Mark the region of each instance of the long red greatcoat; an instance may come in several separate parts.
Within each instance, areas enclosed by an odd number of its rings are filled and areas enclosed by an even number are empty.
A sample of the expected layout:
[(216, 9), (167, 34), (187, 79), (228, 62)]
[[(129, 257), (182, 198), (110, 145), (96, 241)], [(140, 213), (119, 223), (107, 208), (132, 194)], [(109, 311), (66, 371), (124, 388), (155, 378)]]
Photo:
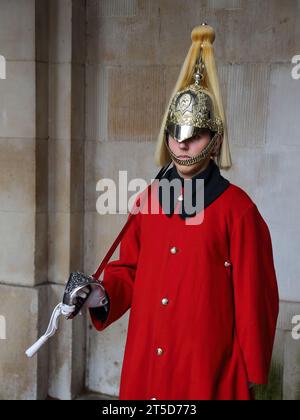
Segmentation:
[(253, 399), (247, 383), (263, 384), (267, 383), (278, 312), (278, 292), (269, 229), (254, 203), (244, 190), (230, 183), (228, 188), (204, 210), (204, 220), (202, 224), (188, 225), (177, 213), (168, 218), (165, 214), (137, 214), (121, 242), (119, 260), (110, 262), (104, 272), (103, 284), (110, 298), (110, 310), (106, 322), (100, 321), (97, 310), (90, 310), (93, 325), (101, 332), (131, 308), (120, 386), (120, 399), (195, 400), (242, 400)]

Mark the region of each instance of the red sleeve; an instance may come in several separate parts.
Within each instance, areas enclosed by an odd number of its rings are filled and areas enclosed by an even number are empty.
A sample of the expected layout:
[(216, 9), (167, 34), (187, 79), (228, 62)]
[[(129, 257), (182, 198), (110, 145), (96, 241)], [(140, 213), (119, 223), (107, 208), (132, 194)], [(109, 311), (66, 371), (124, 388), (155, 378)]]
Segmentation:
[(109, 312), (105, 322), (101, 321), (103, 318), (102, 308), (95, 308), (89, 309), (90, 314), (93, 325), (98, 331), (102, 331), (112, 323), (117, 320), (130, 308), (131, 304), (136, 269), (139, 256), (140, 242), (140, 223), (141, 213), (137, 213), (134, 217), (122, 239), (120, 245), (120, 256), (118, 260), (109, 262), (104, 269), (103, 279), (102, 283), (109, 297)]
[(268, 227), (254, 203), (253, 202), (233, 227), (230, 244), (234, 290), (236, 328), (237, 337), (242, 351), (248, 375), (248, 381), (258, 384), (266, 384), (268, 379), (279, 307), (278, 289), (274, 265), (271, 238)]

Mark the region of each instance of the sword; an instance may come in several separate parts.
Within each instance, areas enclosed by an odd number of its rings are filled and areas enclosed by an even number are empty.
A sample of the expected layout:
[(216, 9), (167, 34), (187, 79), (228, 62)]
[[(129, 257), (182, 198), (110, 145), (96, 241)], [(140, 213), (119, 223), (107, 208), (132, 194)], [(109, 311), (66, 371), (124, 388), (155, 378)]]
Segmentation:
[[(137, 208), (144, 205), (149, 190), (153, 183), (151, 183), (144, 192), (144, 200), (138, 199), (126, 222), (122, 229), (113, 243), (96, 271), (93, 275), (86, 275), (78, 271), (70, 274), (63, 297), (63, 301), (58, 304), (54, 309), (51, 316), (47, 330), (34, 344), (25, 351), (26, 355), (30, 358), (34, 356), (38, 351), (56, 332), (58, 328), (58, 320), (60, 316), (64, 316), (67, 319), (72, 319), (79, 313), (86, 299), (76, 295), (79, 291), (88, 286), (91, 293), (91, 286), (94, 285), (101, 287), (103, 287), (99, 278), (101, 274), (132, 221), (137, 212), (136, 213)], [(172, 162), (171, 162), (160, 169), (159, 173), (155, 177), (154, 182), (159, 181)], [(106, 305), (107, 301), (102, 301), (102, 305)]]
[[(56, 306), (53, 311), (49, 323), (48, 327), (45, 333), (29, 348), (25, 352), (28, 357), (33, 357), (37, 352), (48, 340), (51, 337), (55, 334), (58, 328), (58, 320), (61, 315), (65, 316), (68, 320), (74, 318), (80, 311), (86, 299), (80, 297), (76, 294), (84, 288), (94, 286), (102, 287), (100, 281), (95, 280), (92, 276), (88, 276), (80, 272), (74, 272), (70, 274), (64, 293), (63, 301)], [(101, 303), (104, 307), (108, 302), (106, 298), (104, 298)], [(91, 288), (89, 294), (91, 292)]]

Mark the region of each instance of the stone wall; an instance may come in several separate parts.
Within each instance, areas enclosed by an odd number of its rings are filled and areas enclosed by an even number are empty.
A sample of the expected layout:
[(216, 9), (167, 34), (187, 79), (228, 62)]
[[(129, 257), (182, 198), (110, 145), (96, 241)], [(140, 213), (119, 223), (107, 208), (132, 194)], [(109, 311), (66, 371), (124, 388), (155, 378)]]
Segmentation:
[[(153, 159), (156, 138), (164, 109), (190, 44), (190, 32), (193, 27), (205, 21), (216, 29), (215, 51), (228, 120), (233, 166), (229, 172), (223, 171), (223, 175), (246, 190), (257, 204), (271, 231), (277, 275), (282, 299), (270, 386), (257, 389), (260, 398), (299, 398), (300, 370), (300, 342), (291, 338), (292, 316), (300, 313), (300, 265), (295, 253), (300, 239), (298, 216), (300, 204), (295, 188), (299, 183), (298, 161), (300, 156), (299, 129), (297, 114), (300, 107), (300, 81), (292, 78), (292, 57), (300, 53), (300, 1), (289, 1), (199, 0), (152, 0), (102, 1), (94, 0), (87, 3), (87, 61), (85, 170), (85, 248), (84, 253), (85, 269), (89, 271), (95, 268), (123, 223), (123, 215), (105, 217), (106, 222), (95, 212), (96, 182), (103, 177), (111, 177), (117, 181), (119, 170), (128, 170), (128, 177), (140, 177), (150, 180), (157, 172)], [(117, 395), (128, 319), (128, 314), (100, 335), (90, 328), (88, 335), (87, 386), (94, 391)]]
[(300, 399), (300, 341), (291, 338), (292, 317), (300, 312), (300, 267), (297, 253), (300, 236), (298, 217), (300, 206), (297, 188), (300, 182), (298, 164), (300, 156), (298, 116), (300, 105), (300, 80), (292, 79), (292, 57), (300, 54), (300, 0), (256, 0), (13, 0), (0, 0), (0, 236), (0, 328), (7, 330), (0, 332), (0, 399), (42, 399), (47, 398), (71, 399), (87, 390), (117, 398), (123, 354), (127, 331), (128, 313), (101, 334), (91, 328), (90, 321), (83, 316), (71, 322), (61, 320), (59, 332), (33, 359), (28, 360), (23, 352), (46, 330), (51, 311), (61, 298), (69, 272), (75, 270), (94, 271), (127, 218), (125, 214), (101, 216), (96, 212), (97, 182), (102, 178), (118, 179), (118, 171), (128, 170), (128, 181), (135, 176), (149, 181), (158, 171), (153, 159), (156, 138), (164, 109), (189, 46), (191, 29), (205, 20), (216, 29), (215, 51), (228, 119), (233, 166), (224, 176), (246, 190), (257, 204), (271, 231), (276, 269), (280, 289), (281, 307), (269, 386), (258, 389), (259, 398), (276, 399)]

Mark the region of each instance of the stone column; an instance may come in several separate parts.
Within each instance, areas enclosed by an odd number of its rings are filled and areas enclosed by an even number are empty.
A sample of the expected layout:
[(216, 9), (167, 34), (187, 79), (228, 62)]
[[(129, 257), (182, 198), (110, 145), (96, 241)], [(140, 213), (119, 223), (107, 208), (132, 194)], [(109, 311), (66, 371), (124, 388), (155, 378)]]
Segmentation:
[[(0, 340), (0, 399), (32, 399), (47, 397), (48, 351), (47, 346), (31, 361), (25, 355), (25, 349), (35, 341), (46, 325), (48, 288), (47, 281), (47, 107), (45, 94), (47, 90), (47, 66), (41, 62), (39, 43), (43, 38), (36, 39), (37, 20), (42, 17), (33, 0), (20, 0), (16, 2), (0, 0), (0, 53), (6, 63), (5, 78), (0, 79), (0, 134), (0, 237), (0, 313), (5, 319), (6, 329), (5, 340)], [(43, 27), (42, 34), (47, 33)], [(40, 5), (47, 3), (41, 0)]]
[(84, 46), (85, 0), (20, 0), (16, 1), (0, 0), (0, 7), (0, 76), (0, 184), (0, 315), (1, 323), (0, 346), (0, 399), (44, 399), (49, 395), (54, 398), (71, 399), (80, 393), (84, 386), (85, 358), (85, 317), (79, 317), (74, 322), (61, 320), (58, 334), (32, 359), (27, 359), (24, 352), (46, 329), (52, 309), (61, 299), (70, 271), (82, 269), (83, 205), (83, 153), (84, 113)]
[[(83, 150), (84, 128), (84, 91), (85, 69), (84, 64), (85, 54), (84, 50), (85, 34), (85, 0), (52, 0), (49, 4), (49, 161), (49, 236), (48, 249), (49, 253), (48, 272), (48, 278), (51, 285), (50, 290), (50, 304), (51, 308), (62, 299), (65, 284), (71, 271), (83, 270), (82, 261), (83, 237)], [(74, 321), (66, 321), (62, 323), (60, 332), (51, 342), (49, 348), (49, 395), (54, 398), (65, 399), (70, 399), (79, 394), (84, 386), (85, 364), (85, 317), (78, 316)]]

